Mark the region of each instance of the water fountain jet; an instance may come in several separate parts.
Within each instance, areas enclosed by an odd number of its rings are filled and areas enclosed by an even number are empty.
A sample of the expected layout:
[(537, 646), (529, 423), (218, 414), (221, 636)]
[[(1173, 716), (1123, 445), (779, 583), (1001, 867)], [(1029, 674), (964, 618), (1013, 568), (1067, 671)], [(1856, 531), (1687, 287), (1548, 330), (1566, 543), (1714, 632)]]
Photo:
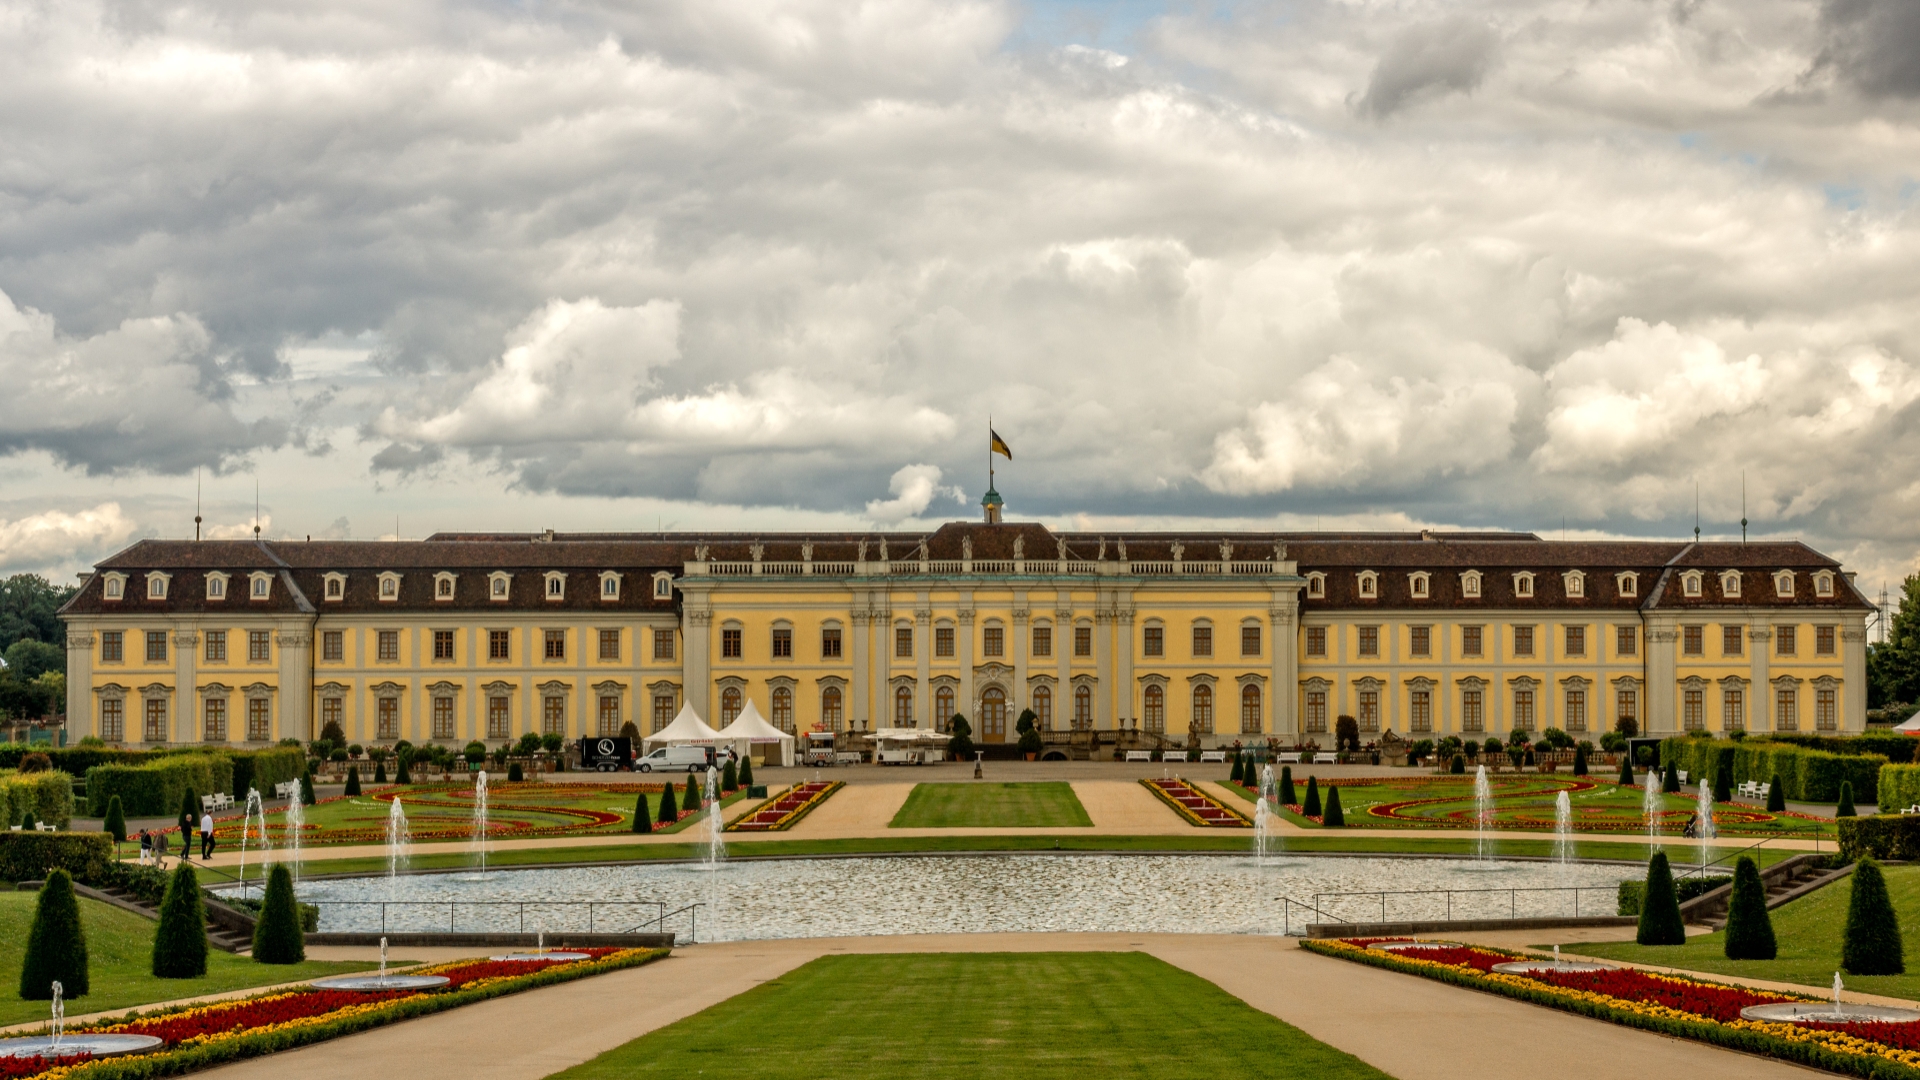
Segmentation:
[(388, 892), (390, 900), (398, 900), (397, 889), (397, 879), (400, 873), (407, 868), (410, 856), (410, 832), (401, 799), (397, 797), (391, 801), (386, 830), (386, 844), (388, 851)]
[(1556, 813), (1554, 854), (1555, 860), (1563, 866), (1573, 861), (1574, 848), (1571, 805), (1569, 793), (1563, 790), (1556, 795)]
[(1278, 816), (1271, 808), (1277, 804), (1277, 783), (1272, 768), (1270, 764), (1263, 766), (1259, 785), (1254, 814), (1254, 840), (1257, 859), (1264, 867), (1271, 845), (1284, 845), (1277, 828)]
[(1476, 836), (1476, 857), (1483, 860), (1491, 859), (1491, 845), (1487, 834), (1493, 822), (1492, 793), (1485, 765), (1478, 765), (1476, 770), (1474, 786)]
[(1711, 841), (1717, 837), (1716, 829), (1713, 818), (1714, 799), (1709, 781), (1704, 776), (1700, 782), (1696, 803), (1698, 819), (1696, 838), (1700, 841), (1698, 863), (1703, 875), (1709, 862)]
[(487, 854), (486, 843), (489, 831), (488, 814), (488, 777), (485, 770), (479, 770), (475, 777), (473, 801), (473, 836), (472, 845), (477, 857), (478, 872), (484, 875), (486, 871)]
[(1650, 766), (1646, 769), (1642, 804), (1650, 845), (1657, 845), (1660, 834), (1659, 814), (1661, 809), (1662, 799), (1660, 771), (1657, 766)]
[(304, 805), (297, 790), (290, 800), (284, 814), (283, 829), (283, 842), (287, 848), (290, 871), (297, 885), (301, 874), (302, 854), (302, 835), (304, 828)]
[(248, 848), (252, 834), (254, 818), (258, 817), (260, 824), (260, 845), (264, 879), (265, 856), (271, 845), (265, 813), (260, 793), (257, 789), (249, 787), (245, 804), (238, 876), (241, 891), (245, 893), (247, 856)]

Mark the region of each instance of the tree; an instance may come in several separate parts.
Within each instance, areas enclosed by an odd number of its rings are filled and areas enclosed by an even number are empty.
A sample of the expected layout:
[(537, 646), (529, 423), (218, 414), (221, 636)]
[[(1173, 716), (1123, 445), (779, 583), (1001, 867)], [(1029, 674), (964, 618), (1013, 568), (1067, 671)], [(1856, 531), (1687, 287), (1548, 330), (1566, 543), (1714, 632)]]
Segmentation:
[(312, 773), (312, 768), (309, 766), (303, 770), (300, 780), (300, 801), (305, 806), (312, 806), (316, 804), (317, 800), (314, 789)]
[(260, 914), (256, 922), (252, 951), (253, 961), (264, 964), (279, 965), (299, 963), (305, 959), (304, 940), (291, 872), (285, 864), (276, 863), (271, 868)]
[(525, 778), (521, 761), (515, 760), (509, 764), (507, 780), (511, 783), (523, 782)]
[(385, 764), (384, 759), (376, 760), (373, 782), (377, 784), (386, 784), (388, 780), (385, 769)]
[(703, 794), (700, 788), (701, 781), (697, 779), (695, 774), (690, 774), (686, 782), (681, 804), (682, 809), (696, 812), (702, 809), (704, 804)]
[(1676, 763), (1670, 761), (1666, 764), (1662, 784), (1662, 791), (1668, 793), (1677, 793), (1681, 791), (1681, 786)]
[(1741, 856), (1736, 865), (1725, 931), (1724, 953), (1727, 958), (1738, 960), (1748, 959), (1769, 960), (1776, 958), (1777, 946), (1766, 903), (1766, 890), (1756, 865), (1750, 857)]
[(395, 784), (406, 785), (411, 784), (410, 766), (414, 755), (414, 748), (408, 747), (398, 751), (396, 755), (397, 766), (394, 780)]
[(151, 975), (160, 978), (199, 978), (206, 974), (208, 947), (205, 910), (191, 861), (181, 859), (169, 882), (161, 906), (160, 919), (151, 954)]
[(1857, 812), (1854, 802), (1852, 785), (1850, 781), (1842, 781), (1840, 788), (1835, 814), (1836, 818), (1857, 816)]
[(1449, 764), (1449, 773), (1453, 775), (1464, 775), (1466, 762), (1465, 757), (1459, 753), (1455, 753), (1452, 757)]
[(1345, 822), (1340, 800), (1339, 788), (1330, 784), (1327, 794), (1323, 814), (1323, 825), (1327, 827), (1344, 827)]
[(1872, 858), (1861, 858), (1852, 875), (1850, 900), (1844, 934), (1841, 967), (1849, 973), (1856, 975), (1883, 975), (1905, 973), (1902, 935), (1880, 866)]
[(343, 729), (338, 721), (327, 721), (322, 729), (320, 739), (336, 746), (344, 746), (346, 741)]
[(670, 825), (678, 821), (678, 807), (674, 785), (670, 782), (665, 782), (663, 788), (657, 814), (657, 821), (663, 825)]
[(1279, 798), (1282, 805), (1294, 805), (1299, 801), (1296, 796), (1290, 765), (1283, 765), (1279, 788)]
[(1630, 760), (1623, 754), (1621, 762), (1621, 768), (1618, 780), (1619, 784), (1625, 786), (1634, 786), (1636, 783)]
[(1036, 730), (1037, 715), (1031, 708), (1022, 710), (1017, 719), (1015, 727), (1016, 733), (1023, 735), (1029, 731)]
[(728, 759), (722, 771), (720, 790), (723, 794), (739, 790), (737, 767), (732, 759)]
[(1636, 941), (1641, 945), (1679, 945), (1685, 942), (1684, 924), (1680, 913), (1677, 894), (1668, 859), (1664, 851), (1658, 851), (1650, 859), (1639, 919)]
[(752, 760), (750, 756), (742, 758), (738, 780), (741, 789), (751, 789), (753, 785)]
[(1575, 746), (1575, 756), (1572, 768), (1572, 775), (1579, 776), (1588, 776), (1587, 745), (1584, 741)]
[(974, 754), (974, 748), (970, 737), (972, 728), (962, 713), (955, 712), (950, 721), (949, 728), (951, 733), (948, 745), (949, 753), (961, 761)]
[(1869, 647), (1867, 662), (1869, 708), (1879, 708), (1896, 702), (1910, 703), (1920, 699), (1920, 575), (1909, 575), (1902, 584), (1899, 608), (1887, 627), (1886, 641)]
[(124, 814), (119, 795), (115, 794), (110, 797), (102, 828), (115, 839), (117, 844), (126, 841), (127, 833)]
[(1336, 720), (1336, 752), (1345, 751), (1358, 751), (1360, 746), (1358, 722), (1353, 716), (1341, 715)]
[(197, 793), (189, 789), (183, 793), (178, 822), (184, 841), (191, 847), (191, 838), (201, 812), (201, 805)]
[(1302, 811), (1305, 816), (1312, 817), (1322, 816), (1322, 806), (1317, 784), (1317, 778), (1310, 775), (1307, 785), (1307, 792)]
[(65, 869), (54, 868), (48, 874), (38, 896), (33, 921), (28, 936), (19, 984), (19, 996), (25, 1000), (52, 1000), (52, 982), (60, 982), (64, 998), (77, 998), (89, 993), (88, 950), (70, 875)]
[(647, 801), (646, 795), (643, 790), (637, 794), (635, 807), (631, 824), (631, 832), (643, 834), (651, 832), (651, 814)]
[(633, 742), (638, 742), (641, 738), (639, 731), (635, 723), (629, 720), (623, 723), (619, 733), (619, 737), (628, 739)]
[(1730, 758), (1723, 766), (1715, 768), (1712, 785), (1712, 795), (1715, 802), (1725, 802), (1730, 801), (1732, 796), (1731, 783), (1732, 768)]
[(1786, 810), (1785, 804), (1784, 791), (1780, 776), (1777, 772), (1772, 775), (1770, 784), (1766, 808), (1769, 812), (1780, 813)]
[(350, 765), (347, 772), (344, 794), (349, 797), (358, 796), (362, 793), (358, 769), (357, 765)]
[(1024, 755), (1038, 755), (1044, 748), (1044, 740), (1037, 728), (1029, 727), (1026, 731), (1020, 734), (1018, 741), (1019, 750)]
[(1245, 778), (1243, 756), (1236, 754), (1233, 759), (1230, 771), (1229, 783), (1242, 784)]
[(65, 650), (47, 642), (24, 638), (15, 641), (5, 648), (4, 656), (8, 671), (23, 684), (32, 682), (44, 673), (51, 671), (65, 674)]

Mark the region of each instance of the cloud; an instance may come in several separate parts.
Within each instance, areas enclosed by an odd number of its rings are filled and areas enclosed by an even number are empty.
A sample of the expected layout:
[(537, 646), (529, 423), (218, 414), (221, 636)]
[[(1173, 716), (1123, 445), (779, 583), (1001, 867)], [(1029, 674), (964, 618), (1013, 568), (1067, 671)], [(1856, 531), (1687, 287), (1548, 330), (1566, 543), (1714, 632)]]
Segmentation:
[(1829, 71), (1870, 97), (1920, 98), (1920, 6), (1905, 0), (1826, 0), (1820, 12), (1820, 27), (1825, 39), (1824, 47), (1816, 59), (1815, 68)]
[(75, 551), (102, 553), (125, 542), (135, 534), (135, 524), (123, 513), (119, 503), (107, 502), (88, 509), (72, 512), (53, 510), (9, 520), (0, 520), (0, 566), (10, 570), (33, 569), (62, 564), (70, 559)]
[(1392, 42), (1376, 64), (1359, 107), (1377, 117), (1385, 117), (1417, 101), (1457, 93), (1470, 93), (1479, 87), (1497, 58), (1499, 39), (1490, 26), (1467, 17), (1459, 17), (1407, 28)]
[(890, 526), (919, 517), (928, 510), (937, 496), (947, 495), (964, 504), (966, 498), (959, 488), (940, 485), (942, 470), (934, 465), (916, 464), (902, 467), (894, 473), (889, 482), (889, 490), (894, 497), (887, 500), (871, 500), (866, 505), (866, 515), (879, 525)]

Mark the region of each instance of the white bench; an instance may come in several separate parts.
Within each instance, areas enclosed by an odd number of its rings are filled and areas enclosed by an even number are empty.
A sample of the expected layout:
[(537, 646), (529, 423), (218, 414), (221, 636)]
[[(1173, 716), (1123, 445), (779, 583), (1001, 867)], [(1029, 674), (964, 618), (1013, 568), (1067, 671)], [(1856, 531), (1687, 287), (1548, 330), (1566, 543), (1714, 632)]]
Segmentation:
[(1677, 770), (1677, 777), (1680, 783), (1685, 784), (1689, 782), (1689, 775), (1687, 771), (1683, 770)]
[(36, 831), (45, 832), (54, 832), (58, 831), (56, 826), (52, 824), (41, 822), (36, 822)]
[(1279, 759), (1283, 764), (1300, 763), (1302, 756), (1300, 752), (1295, 751), (1291, 752), (1283, 752), (1279, 755)]
[(297, 779), (276, 783), (274, 787), (274, 794), (276, 798), (287, 799), (297, 797), (300, 789), (300, 783)]
[(1200, 763), (1225, 763), (1226, 757), (1226, 751), (1214, 750), (1216, 751), (1202, 751), (1200, 758)]
[(1152, 751), (1131, 750), (1125, 752), (1125, 762), (1152, 762)]
[(1907, 815), (1920, 814), (1920, 804), (1903, 809), (1898, 812), (1903, 815)]
[(201, 796), (204, 812), (209, 813), (229, 809), (233, 804), (232, 797), (224, 793), (216, 793), (208, 795)]

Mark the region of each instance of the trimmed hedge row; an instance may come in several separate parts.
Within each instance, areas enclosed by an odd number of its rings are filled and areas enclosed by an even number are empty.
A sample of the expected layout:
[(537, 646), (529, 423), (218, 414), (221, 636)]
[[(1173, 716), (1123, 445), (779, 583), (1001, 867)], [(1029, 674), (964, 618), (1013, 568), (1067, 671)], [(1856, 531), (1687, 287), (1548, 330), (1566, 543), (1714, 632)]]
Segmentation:
[(1891, 763), (1906, 764), (1915, 762), (1916, 749), (1920, 749), (1920, 739), (1898, 734), (1868, 733), (1855, 736), (1832, 736), (1789, 732), (1769, 734), (1769, 740), (1827, 752), (1850, 755), (1869, 754), (1880, 754), (1888, 758)]
[(1865, 817), (1840, 818), (1837, 822), (1840, 854), (1843, 861), (1852, 862), (1867, 856), (1882, 861), (1920, 859), (1920, 815), (1901, 815), (1896, 813)]
[[(1683, 904), (1731, 882), (1731, 876), (1696, 877), (1675, 878), (1675, 888), (1678, 901)], [(1629, 879), (1619, 882), (1617, 890), (1617, 915), (1633, 917), (1640, 914), (1646, 884), (1644, 879)]]
[(64, 829), (70, 824), (74, 808), (72, 778), (63, 772), (48, 770), (35, 773), (17, 773), (0, 776), (0, 820), (9, 825), (21, 824), (25, 815), (30, 811), (36, 820)]
[(1808, 802), (1833, 802), (1838, 798), (1842, 783), (1851, 783), (1856, 800), (1878, 803), (1878, 773), (1889, 761), (1883, 754), (1843, 754), (1807, 748), (1779, 740), (1752, 738), (1737, 742), (1677, 735), (1661, 742), (1661, 763), (1689, 771), (1691, 783), (1701, 777), (1712, 778), (1715, 768), (1731, 767), (1731, 783), (1751, 781), (1768, 784), (1777, 773), (1786, 799)]
[(138, 764), (111, 764), (94, 766), (87, 771), (87, 791), (90, 816), (103, 817), (109, 800), (115, 795), (120, 797), (124, 814), (131, 817), (172, 816), (178, 812), (184, 796), (190, 791), (198, 795), (232, 791), (234, 761), (225, 755), (196, 754), (170, 756)]
[(103, 832), (16, 832), (0, 830), (0, 879), (11, 882), (41, 880), (54, 868), (64, 869), (76, 880), (89, 883), (98, 881), (114, 861), (113, 840)]
[(306, 761), (304, 750), (298, 746), (281, 746), (267, 749), (235, 752), (230, 754), (233, 761), (232, 787), (226, 791), (237, 799), (242, 799), (249, 788), (257, 789), (270, 799), (275, 784), (299, 779), (305, 771)]
[(1890, 812), (1897, 811), (1920, 803), (1920, 765), (1889, 764), (1881, 767), (1878, 774), (1878, 798), (1876, 802)]
[(0, 743), (0, 768), (17, 768), (21, 759), (27, 754), (36, 752), (46, 754), (55, 769), (75, 777), (83, 777), (89, 768), (102, 764), (132, 763), (146, 760), (168, 752), (151, 750), (127, 750), (101, 746), (53, 748), (48, 746), (17, 743)]

